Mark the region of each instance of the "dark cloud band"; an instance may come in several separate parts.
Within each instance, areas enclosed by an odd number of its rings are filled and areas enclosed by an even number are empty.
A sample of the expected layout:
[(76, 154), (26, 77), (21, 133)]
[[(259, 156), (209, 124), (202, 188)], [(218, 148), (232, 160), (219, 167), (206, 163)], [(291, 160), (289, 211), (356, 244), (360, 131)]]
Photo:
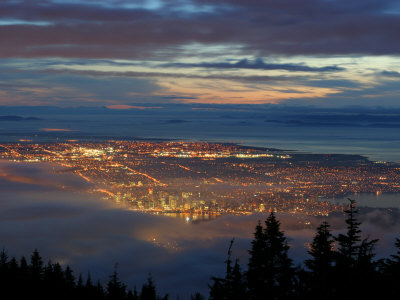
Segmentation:
[[(287, 0), (284, 1), (248, 1), (244, 2), (232, 1), (162, 1), (159, 7), (131, 6), (125, 1), (82, 1), (78, 3), (43, 1), (3, 1), (0, 13), (1, 26), (0, 37), (0, 57), (72, 57), (95, 58), (131, 58), (155, 56), (174, 47), (178, 56), (180, 46), (195, 43), (205, 45), (238, 45), (247, 55), (264, 56), (272, 54), (300, 55), (307, 54), (400, 54), (400, 44), (397, 30), (400, 26), (400, 17), (395, 6), (398, 1), (367, 1), (355, 0), (350, 2), (339, 0), (334, 1), (312, 0), (301, 1)], [(16, 19), (22, 24), (15, 24)]]

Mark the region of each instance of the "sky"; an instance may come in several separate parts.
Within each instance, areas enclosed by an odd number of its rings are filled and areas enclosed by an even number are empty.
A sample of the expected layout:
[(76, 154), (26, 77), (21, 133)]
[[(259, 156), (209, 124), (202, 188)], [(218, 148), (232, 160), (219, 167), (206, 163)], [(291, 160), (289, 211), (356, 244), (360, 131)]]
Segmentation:
[(397, 35), (400, 24), (400, 5), (398, 0), (263, 0), (234, 1), (230, 0), (74, 0), (1, 0), (0, 5), (0, 106), (22, 106), (93, 107), (106, 106), (112, 109), (137, 109), (140, 105), (197, 104), (261, 104), (308, 105), (328, 107), (356, 106), (365, 107), (399, 107), (400, 79), (400, 42)]
[[(175, 299), (178, 294), (181, 299), (189, 299), (196, 291), (208, 296), (208, 285), (211, 281), (211, 276), (223, 276), (225, 267), (224, 263), (230, 240), (235, 237), (232, 256), (237, 259), (245, 270), (248, 262), (247, 250), (250, 248), (254, 230), (258, 220), (266, 220), (266, 214), (255, 214), (247, 216), (224, 216), (211, 221), (196, 223), (187, 222), (183, 219), (151, 215), (128, 210), (87, 192), (91, 187), (89, 183), (82, 181), (78, 175), (65, 173), (61, 167), (46, 163), (31, 164), (27, 163), (0, 161), (0, 248), (4, 248), (10, 256), (29, 257), (34, 249), (38, 249), (45, 261), (51, 260), (70, 265), (77, 276), (81, 273), (85, 278), (90, 271), (92, 279), (106, 283), (116, 264), (121, 278), (131, 289), (136, 285), (139, 289), (151, 272), (159, 292), (163, 294), (168, 293)], [(281, 224), (290, 245), (289, 255), (297, 266), (307, 257), (306, 248), (315, 233), (315, 228), (325, 220), (330, 223), (335, 234), (345, 231), (344, 215), (340, 214), (332, 214), (329, 218), (297, 216), (280, 213), (276, 215)], [(395, 209), (391, 215), (381, 210), (369, 210), (357, 216), (362, 223), (363, 236), (380, 239), (377, 249), (378, 257), (386, 257), (395, 252), (394, 242), (400, 229), (399, 211)], [(304, 227), (306, 221), (312, 223)]]
[[(241, 142), (245, 144), (322, 152), (352, 153), (370, 155), (387, 151), (383, 158), (399, 162), (400, 92), (400, 4), (398, 0), (217, 0), (0, 0), (0, 141), (37, 137), (52, 141), (61, 134), (66, 137), (109, 136), (190, 139)], [(181, 293), (207, 292), (210, 276), (222, 274), (226, 250), (232, 237), (236, 238), (234, 252), (245, 266), (247, 250), (259, 215), (232, 219), (227, 217), (194, 225), (170, 218), (140, 214), (116, 207), (86, 193), (88, 186), (71, 175), (55, 173), (53, 167), (0, 162), (0, 240), (12, 255), (27, 255), (37, 247), (46, 258), (72, 265), (75, 270), (94, 273), (95, 277), (106, 279), (118, 262), (122, 278), (130, 285), (143, 283), (150, 271), (162, 292)], [(400, 219), (375, 211), (364, 217), (366, 232), (381, 239), (381, 250), (387, 255), (400, 228)], [(299, 227), (298, 220), (280, 216), (286, 233), (290, 236), (291, 256), (300, 261), (305, 255), (304, 243), (309, 241), (315, 231)], [(329, 220), (339, 232), (344, 228), (342, 217)], [(312, 220), (314, 228), (321, 220)]]

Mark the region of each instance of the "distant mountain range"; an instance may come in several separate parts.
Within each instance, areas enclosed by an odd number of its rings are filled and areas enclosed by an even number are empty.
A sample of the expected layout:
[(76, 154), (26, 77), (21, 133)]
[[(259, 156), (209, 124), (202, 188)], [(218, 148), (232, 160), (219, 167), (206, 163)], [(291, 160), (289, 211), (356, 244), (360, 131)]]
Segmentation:
[(43, 120), (43, 119), (35, 117), (24, 117), (13, 115), (7, 115), (5, 116), (0, 116), (0, 121), (28, 121)]

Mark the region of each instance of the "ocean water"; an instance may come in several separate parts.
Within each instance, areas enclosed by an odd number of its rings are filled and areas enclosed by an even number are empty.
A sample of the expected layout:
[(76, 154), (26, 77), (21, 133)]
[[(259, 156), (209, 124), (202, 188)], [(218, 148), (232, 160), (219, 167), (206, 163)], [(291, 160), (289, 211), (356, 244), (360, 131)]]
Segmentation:
[[(1, 111), (0, 115), (17, 115), (25, 118), (34, 117), (39, 119), (7, 120), (0, 120), (0, 141), (5, 142), (26, 139), (39, 142), (69, 139), (96, 140), (119, 139), (170, 139), (238, 143), (243, 145), (254, 146), (313, 153), (327, 153), (358, 154), (363, 155), (374, 161), (385, 161), (400, 162), (400, 131), (397, 123), (377, 123), (344, 122), (326, 123), (316, 122), (306, 123), (292, 120), (292, 115), (288, 121), (288, 116), (250, 112), (237, 112), (193, 111), (187, 108), (164, 111), (141, 110), (135, 111), (114, 111), (103, 109), (94, 110), (82, 109), (72, 109), (66, 110), (54, 109), (9, 110)], [(269, 121), (273, 118), (280, 120)]]

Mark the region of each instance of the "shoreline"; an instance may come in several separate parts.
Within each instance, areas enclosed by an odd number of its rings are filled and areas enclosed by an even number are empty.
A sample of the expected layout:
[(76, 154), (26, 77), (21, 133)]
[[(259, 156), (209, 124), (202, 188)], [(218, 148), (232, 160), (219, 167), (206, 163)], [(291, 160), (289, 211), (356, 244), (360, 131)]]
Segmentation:
[(177, 142), (218, 144), (225, 145), (233, 145), (245, 149), (247, 149), (271, 152), (278, 155), (279, 153), (297, 156), (307, 156), (311, 157), (324, 156), (328, 155), (338, 157), (349, 157), (358, 158), (373, 163), (379, 163), (400, 165), (400, 162), (385, 160), (386, 161), (378, 160), (374, 160), (368, 155), (352, 153), (321, 152), (309, 151), (298, 149), (287, 149), (261, 146), (248, 143), (229, 141), (220, 141), (197, 139), (162, 138), (122, 137), (114, 138), (106, 136), (99, 137), (89, 137), (81, 138), (77, 137), (73, 138), (69, 137), (60, 137), (48, 139), (47, 138), (43, 139), (43, 138), (38, 139), (32, 138), (19, 139), (14, 141), (1, 141), (0, 137), (0, 143), (9, 144), (50, 144), (71, 142), (72, 143), (92, 143), (123, 142), (141, 142), (160, 143)]

